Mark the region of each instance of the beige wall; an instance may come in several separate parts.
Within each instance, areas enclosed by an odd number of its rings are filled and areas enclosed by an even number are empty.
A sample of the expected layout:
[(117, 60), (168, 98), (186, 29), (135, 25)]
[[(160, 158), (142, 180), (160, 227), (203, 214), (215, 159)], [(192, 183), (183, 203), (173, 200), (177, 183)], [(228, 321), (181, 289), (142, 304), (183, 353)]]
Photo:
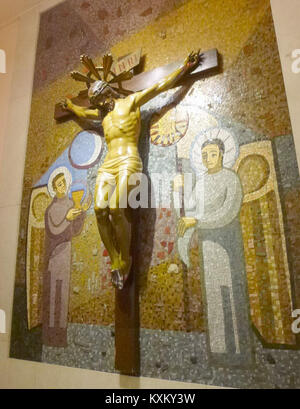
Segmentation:
[(300, 49), (300, 4), (299, 0), (271, 0), (274, 20), (280, 54), (289, 107), (297, 154), (299, 169), (300, 167), (300, 85), (300, 73), (298, 74), (293, 73), (291, 67), (293, 62), (292, 53), (294, 49)]
[(29, 10), (38, 4), (43, 2), (43, 0), (1, 0), (0, 23), (0, 27), (4, 25), (7, 25), (11, 23), (16, 17), (25, 12)]
[[(19, 388), (43, 388), (52, 387), (75, 388), (118, 388), (122, 387), (129, 388), (182, 388), (201, 387), (201, 385), (173, 382), (144, 378), (121, 377), (117, 375), (17, 360), (8, 358), (15, 266), (23, 174), (33, 75), (35, 50), (38, 30), (40, 12), (62, 1), (63, 0), (44, 0), (29, 11), (0, 29), (0, 49), (5, 49), (7, 56), (7, 75), (0, 74), (0, 229), (1, 233), (0, 252), (0, 309), (6, 310), (7, 320), (7, 334), (0, 334), (0, 388), (12, 387)], [(292, 61), (291, 54), (293, 49), (300, 48), (300, 5), (299, 0), (272, 0), (272, 4), (282, 63), (298, 157), (300, 164), (300, 116), (296, 114), (300, 111), (300, 100), (297, 93), (300, 88), (300, 75), (293, 74), (291, 68)]]

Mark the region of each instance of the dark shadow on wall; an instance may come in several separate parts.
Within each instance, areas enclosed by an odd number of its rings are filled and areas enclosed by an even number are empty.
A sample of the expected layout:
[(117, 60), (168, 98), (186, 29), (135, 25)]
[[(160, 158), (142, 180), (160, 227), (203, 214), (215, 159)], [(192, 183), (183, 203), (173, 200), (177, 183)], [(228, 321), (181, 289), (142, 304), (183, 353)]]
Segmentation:
[(27, 317), (26, 310), (27, 312), (26, 290), (23, 286), (15, 285), (14, 298), (11, 333), (10, 356), (12, 358), (41, 362), (42, 360), (42, 327), (40, 326), (31, 330), (28, 330)]

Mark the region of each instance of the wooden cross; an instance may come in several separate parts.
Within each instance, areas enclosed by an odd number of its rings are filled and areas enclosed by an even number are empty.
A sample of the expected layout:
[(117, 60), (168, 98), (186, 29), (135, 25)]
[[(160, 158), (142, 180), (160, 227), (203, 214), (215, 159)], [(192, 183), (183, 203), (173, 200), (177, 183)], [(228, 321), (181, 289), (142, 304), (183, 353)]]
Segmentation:
[[(124, 288), (121, 290), (116, 289), (115, 320), (115, 368), (123, 374), (137, 376), (140, 371), (139, 323), (139, 303), (138, 280), (139, 267), (138, 264), (138, 251), (136, 247), (132, 246), (131, 252), (133, 260), (132, 268), (128, 279)], [(148, 88), (176, 70), (181, 64), (181, 62), (175, 62), (134, 76), (130, 79), (122, 82), (122, 87), (127, 90), (134, 92), (140, 91)], [(201, 54), (201, 64), (190, 74), (186, 76), (183, 81), (191, 79), (197, 80), (215, 74), (219, 72), (219, 59), (217, 50), (214, 49)], [(138, 51), (121, 59), (114, 64), (113, 69), (115, 74), (118, 75), (127, 72), (140, 64), (141, 52)], [(73, 118), (73, 114), (63, 109), (58, 103), (55, 107), (55, 113), (54, 118), (58, 121), (65, 121)], [(90, 102), (85, 90), (76, 97), (71, 100), (74, 104), (86, 107), (90, 107)], [(134, 219), (132, 237), (132, 243), (139, 243), (138, 233), (139, 227), (138, 209), (133, 215)], [(184, 84), (179, 82), (176, 86)]]
[[(175, 62), (162, 67), (157, 68), (150, 71), (134, 75), (132, 79), (123, 81), (122, 83), (122, 87), (127, 90), (133, 92), (141, 91), (152, 86), (159, 81), (176, 70), (183, 62)], [(218, 73), (219, 66), (219, 56), (216, 49), (212, 49), (201, 54), (202, 62), (191, 74), (185, 76), (184, 81), (191, 79), (198, 80), (204, 77)], [(120, 59), (119, 61), (114, 64), (113, 68), (118, 75), (129, 71), (140, 65), (141, 59), (141, 52), (140, 50)], [(75, 116), (69, 111), (63, 109), (61, 104), (56, 104), (54, 116), (55, 120), (59, 121), (71, 119)], [(88, 97), (86, 91), (81, 91), (77, 97), (70, 99), (74, 104), (86, 107), (91, 107), (90, 102)], [(182, 81), (175, 85), (177, 86), (182, 85)]]

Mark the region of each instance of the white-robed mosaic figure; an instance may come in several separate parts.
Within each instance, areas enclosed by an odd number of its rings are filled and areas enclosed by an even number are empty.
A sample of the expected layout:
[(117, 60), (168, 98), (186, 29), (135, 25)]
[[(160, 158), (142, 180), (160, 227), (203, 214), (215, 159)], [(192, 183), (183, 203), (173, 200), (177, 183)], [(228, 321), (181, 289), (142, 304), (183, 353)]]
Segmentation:
[[(189, 190), (185, 178), (184, 189), (185, 194), (188, 198), (185, 202), (185, 216), (180, 219), (178, 225), (178, 249), (182, 259), (189, 266), (188, 251), (189, 241), (195, 229), (198, 231), (200, 247), (202, 253), (204, 283), (208, 333), (208, 349), (211, 362), (221, 366), (248, 366), (251, 362), (250, 321), (247, 290), (243, 243), (239, 215), (243, 199), (242, 186), (238, 175), (231, 168), (234, 164), (238, 155), (238, 146), (233, 136), (225, 129), (212, 129), (203, 135), (199, 136), (192, 145), (190, 158), (192, 166), (196, 174), (195, 188)], [(180, 177), (175, 180), (175, 195), (183, 181)]]

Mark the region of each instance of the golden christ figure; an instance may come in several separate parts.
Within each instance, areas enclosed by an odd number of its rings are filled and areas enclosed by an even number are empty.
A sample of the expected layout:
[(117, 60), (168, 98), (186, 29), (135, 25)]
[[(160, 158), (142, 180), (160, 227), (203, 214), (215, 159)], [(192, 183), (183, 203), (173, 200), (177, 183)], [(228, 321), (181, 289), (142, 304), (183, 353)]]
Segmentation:
[[(178, 81), (191, 72), (201, 63), (200, 52), (191, 53), (186, 59), (181, 67), (149, 88), (132, 94), (121, 87), (121, 82), (130, 78), (131, 72), (126, 72), (117, 77), (110, 71), (112, 64), (112, 57), (107, 54), (103, 60), (103, 67), (95, 67), (91, 59), (86, 56), (81, 56), (81, 61), (89, 70), (88, 77), (75, 71), (71, 74), (74, 79), (87, 82), (88, 96), (91, 106), (90, 108), (82, 107), (74, 104), (69, 98), (62, 103), (63, 108), (73, 112), (77, 117), (96, 120), (101, 120), (105, 138), (107, 143), (108, 151), (103, 164), (98, 171), (94, 200), (94, 205), (100, 236), (110, 256), (112, 265), (112, 282), (115, 287), (122, 290), (130, 272), (132, 261), (130, 253), (131, 237), (131, 224), (123, 204), (128, 202), (128, 197), (133, 186), (128, 186), (128, 180), (132, 174), (141, 173), (143, 167), (138, 148), (141, 126), (141, 120), (140, 107), (153, 98), (175, 86)], [(113, 76), (113, 80), (107, 81), (108, 73)], [(103, 70), (103, 81), (99, 74), (99, 70)], [(118, 88), (113, 88), (112, 83), (118, 83)], [(98, 80), (92, 80), (92, 74)]]

